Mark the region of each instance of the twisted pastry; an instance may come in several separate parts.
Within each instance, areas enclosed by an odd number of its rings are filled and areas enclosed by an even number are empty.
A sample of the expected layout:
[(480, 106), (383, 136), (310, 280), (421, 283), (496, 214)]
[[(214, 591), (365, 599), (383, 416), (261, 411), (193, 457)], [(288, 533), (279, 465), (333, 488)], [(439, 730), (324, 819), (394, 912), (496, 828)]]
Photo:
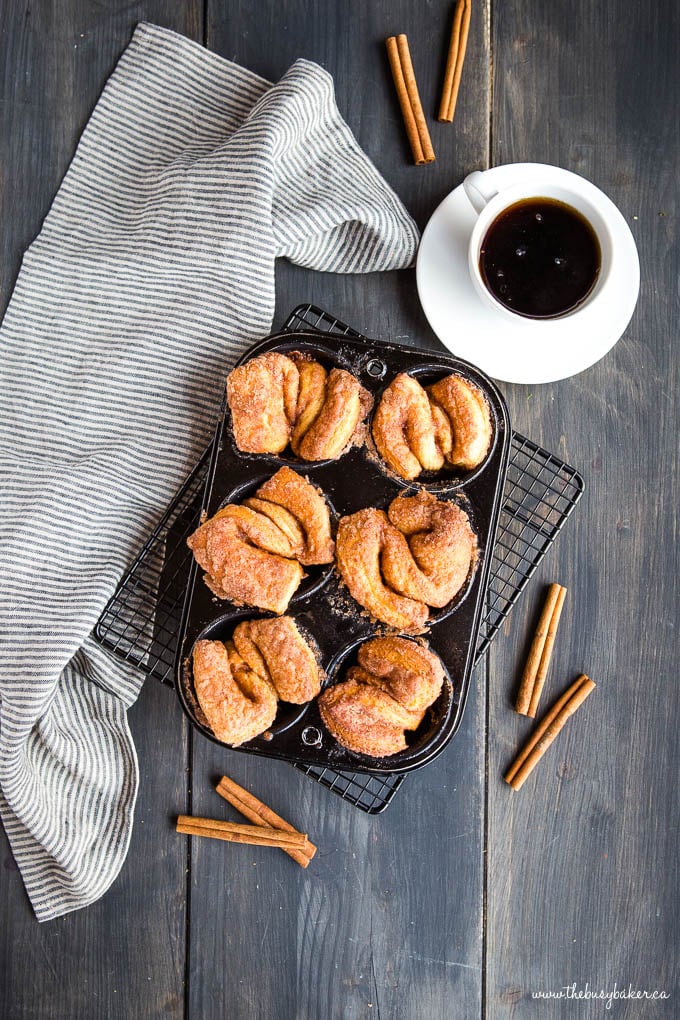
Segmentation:
[(205, 581), (217, 597), (260, 607), (279, 614), (285, 611), (303, 576), (302, 566), (332, 562), (334, 551), (328, 507), (320, 491), (290, 468), (283, 467), (257, 490), (256, 495), (240, 505), (228, 504), (200, 526), (187, 540), (199, 565), (206, 571)]
[(453, 373), (425, 389), (411, 376), (401, 372), (384, 391), (373, 418), (372, 434), (380, 455), (392, 470), (405, 480), (414, 480), (423, 470), (436, 471), (447, 465), (469, 471), (482, 462), (488, 451), (492, 436), (490, 411), (483, 393), (470, 382)]
[(291, 426), (295, 418), (299, 386), (299, 376), (295, 365), (285, 356), (272, 351), (251, 360), (233, 370), (227, 378), (227, 396), (232, 415), (233, 430), (237, 447), (244, 452), (254, 452), (281, 453), (288, 444)]
[(299, 351), (286, 355), (271, 352), (259, 356), (234, 369), (227, 378), (227, 393), (236, 445), (242, 452), (261, 453), (280, 453), (290, 444), (295, 454), (304, 460), (313, 461), (338, 458), (350, 445), (363, 439), (362, 422), (372, 407), (372, 398), (352, 374), (342, 369), (334, 368), (329, 372), (319, 363)]
[(316, 697), (320, 690), (321, 680), (321, 671), (313, 650), (299, 631), (293, 618), (284, 616), (276, 619), (258, 619), (242, 622), (235, 628), (232, 639), (238, 653), (253, 671), (265, 678), (273, 685), (279, 699), (294, 704), (303, 704)]
[(399, 496), (391, 503), (387, 514), (375, 508), (366, 508), (340, 520), (336, 542), (336, 565), (352, 596), (377, 619), (400, 631), (416, 633), (422, 630), (429, 616), (429, 606), (440, 608), (450, 602), (464, 584), (476, 555), (476, 538), (465, 511), (456, 503), (440, 500), (424, 489), (413, 496)]
[(208, 640), (201, 640), (196, 643), (193, 653), (193, 677), (195, 693), (209, 725), (216, 737), (226, 743), (238, 745), (265, 731), (273, 723), (277, 710), (277, 699), (275, 690), (269, 681), (255, 673), (238, 654), (232, 641), (223, 642)]
[(423, 469), (436, 471), (444, 466), (444, 456), (436, 440), (435, 427), (427, 394), (415, 378), (401, 372), (385, 390), (375, 412), (372, 429), (377, 448), (383, 458), (396, 473), (408, 480), (416, 478)]
[(245, 621), (239, 624), (229, 641), (201, 640), (195, 644), (192, 660), (194, 689), (200, 705), (215, 736), (226, 743), (238, 745), (264, 732), (273, 722), (277, 712), (279, 698), (297, 704), (304, 703), (317, 695), (320, 689), (321, 672), (313, 651), (290, 617)]
[(349, 750), (377, 757), (389, 756), (407, 748), (405, 730), (416, 730), (424, 718), (426, 710), (439, 697), (444, 679), (443, 667), (437, 656), (425, 647), (402, 637), (385, 636), (368, 640), (359, 648), (358, 665), (348, 669), (347, 679), (324, 691), (317, 702), (322, 720), (335, 739)]
[(437, 430), (437, 439), (448, 463), (464, 470), (472, 470), (480, 464), (488, 452), (492, 437), (492, 428), (489, 408), (483, 393), (470, 382), (452, 373), (426, 389), (432, 408)]

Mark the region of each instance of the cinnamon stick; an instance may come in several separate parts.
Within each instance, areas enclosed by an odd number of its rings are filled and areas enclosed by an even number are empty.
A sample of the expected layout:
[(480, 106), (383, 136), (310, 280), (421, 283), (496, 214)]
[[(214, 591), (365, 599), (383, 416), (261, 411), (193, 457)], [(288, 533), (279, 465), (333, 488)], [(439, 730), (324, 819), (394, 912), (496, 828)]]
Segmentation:
[[(519, 713), (533, 718), (547, 673), (558, 624), (566, 591), (560, 584), (552, 583), (549, 588), (521, 679), (515, 709)], [(534, 695), (539, 673), (542, 678), (538, 682), (538, 692)]]
[(454, 18), (445, 72), (444, 82), (438, 117), (438, 121), (453, 122), (465, 56), (469, 31), (471, 12), (470, 0), (459, 0), (455, 10)]
[(535, 718), (538, 705), (547, 675), (558, 625), (567, 591), (565, 587), (559, 586), (558, 594), (549, 623), (544, 645), (536, 675), (527, 714), (530, 718)]
[(298, 832), (286, 832), (273, 829), (269, 827), (226, 822), (217, 820), (180, 815), (177, 820), (176, 831), (183, 834), (198, 835), (238, 843), (283, 848), (300, 849), (304, 847), (307, 841), (306, 835)]
[(575, 712), (595, 688), (596, 684), (583, 673), (558, 699), (534, 731), (506, 773), (505, 779), (515, 791), (519, 790), (545, 752), (550, 746), (566, 722)]
[(409, 142), (416, 165), (428, 164), (436, 160), (419, 95), (406, 35), (401, 34), (387, 38), (386, 45), (391, 70)]
[[(252, 822), (261, 826), (289, 832), (297, 832), (297, 830), (256, 797), (227, 776), (223, 776), (216, 787), (216, 792), (226, 800), (242, 814)], [(285, 852), (302, 867), (306, 869), (317, 850), (316, 846), (308, 840), (305, 846), (300, 849), (281, 847)]]

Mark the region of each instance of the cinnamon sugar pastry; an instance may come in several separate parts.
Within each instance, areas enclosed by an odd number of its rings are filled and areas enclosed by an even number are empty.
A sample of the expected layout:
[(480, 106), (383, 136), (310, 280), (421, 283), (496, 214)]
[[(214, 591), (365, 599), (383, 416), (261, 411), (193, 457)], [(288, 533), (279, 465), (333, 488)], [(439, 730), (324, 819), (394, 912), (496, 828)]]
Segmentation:
[(366, 508), (340, 520), (336, 542), (336, 565), (352, 596), (377, 619), (400, 631), (416, 633), (423, 629), (429, 617), (429, 607), (441, 608), (450, 602), (464, 584), (476, 557), (477, 542), (467, 514), (458, 503), (438, 499), (428, 491), (422, 490), (414, 496), (402, 495), (392, 501), (387, 512), (374, 508)]
[(282, 452), (288, 444), (291, 426), (295, 418), (299, 385), (299, 378), (296, 366), (285, 356), (272, 351), (251, 360), (233, 370), (227, 378), (227, 392), (236, 444), (243, 452), (256, 452), (277, 453)]
[(259, 453), (280, 453), (290, 444), (295, 455), (310, 462), (338, 458), (352, 445), (363, 440), (363, 420), (371, 409), (372, 397), (353, 375), (343, 369), (333, 368), (328, 373), (323, 365), (300, 351), (287, 355), (270, 352), (250, 360), (234, 369), (227, 378), (227, 393), (236, 445), (242, 452)]
[(294, 704), (303, 704), (316, 697), (320, 690), (321, 672), (317, 659), (309, 643), (302, 635), (293, 619), (285, 616), (279, 618), (243, 621), (235, 628), (232, 639), (237, 651), (252, 670), (265, 678), (273, 685), (279, 699)]
[(238, 745), (264, 732), (273, 722), (277, 712), (279, 699), (296, 704), (306, 703), (319, 693), (321, 681), (321, 671), (313, 651), (290, 617), (240, 622), (229, 641), (201, 640), (195, 644), (192, 660), (194, 689), (200, 705), (215, 736), (226, 743)]
[(186, 540), (199, 564), (206, 572), (204, 580), (218, 597), (259, 607), (279, 614), (285, 611), (303, 576), (302, 566), (330, 563), (333, 559), (334, 545), (331, 534), (329, 509), (321, 492), (307, 480), (288, 467), (283, 467), (258, 489), (256, 495), (240, 504), (228, 504), (202, 525)]
[(417, 478), (423, 470), (438, 471), (445, 465), (463, 470), (471, 470), (480, 464), (488, 452), (492, 437), (491, 415), (485, 396), (473, 383), (454, 373), (424, 389), (416, 379), (406, 373), (399, 373), (384, 391), (373, 418), (372, 433), (378, 452), (392, 470), (407, 481)]
[(233, 643), (208, 640), (199, 640), (194, 647), (192, 664), (195, 693), (207, 721), (215, 736), (226, 743), (238, 745), (265, 731), (273, 723), (277, 710), (277, 699), (275, 690), (268, 680), (255, 674), (237, 653)]
[(439, 658), (423, 645), (399, 636), (383, 636), (366, 641), (359, 649), (357, 665), (348, 670), (347, 679), (324, 691), (317, 703), (324, 724), (337, 741), (350, 750), (376, 757), (389, 756), (407, 748), (405, 730), (416, 730), (422, 721), (428, 707), (437, 699), (443, 686), (444, 672)]

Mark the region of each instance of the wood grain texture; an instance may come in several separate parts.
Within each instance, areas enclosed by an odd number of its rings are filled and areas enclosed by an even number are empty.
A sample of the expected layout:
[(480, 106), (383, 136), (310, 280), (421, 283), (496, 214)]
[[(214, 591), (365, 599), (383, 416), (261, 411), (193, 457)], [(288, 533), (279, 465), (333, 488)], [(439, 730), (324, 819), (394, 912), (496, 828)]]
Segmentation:
[[(137, 705), (129, 713), (140, 764), (141, 780), (130, 852), (120, 875), (106, 895), (91, 907), (41, 925), (36, 922), (4, 834), (0, 828), (0, 1016), (7, 1020), (49, 1016), (51, 1020), (90, 1020), (94, 1017), (118, 1018), (181, 1017), (184, 1013), (186, 850), (178, 841), (167, 813), (177, 803), (184, 809), (187, 792), (187, 728), (171, 691), (147, 684)], [(20, 265), (21, 255), (37, 233), (72, 156), (82, 130), (106, 80), (140, 20), (158, 21), (194, 37), (201, 35), (201, 3), (174, 4), (158, 2), (92, 4), (75, 0), (29, 3), (5, 0), (1, 10), (0, 73), (0, 297), (3, 310)]]
[[(334, 75), (338, 105), (359, 142), (423, 227), (439, 201), (472, 169), (521, 159), (556, 163), (588, 176), (618, 203), (638, 242), (643, 270), (640, 303), (626, 335), (604, 360), (573, 379), (542, 387), (504, 386), (514, 426), (583, 470), (587, 493), (490, 653), (490, 671), (476, 674), (462, 728), (436, 763), (409, 778), (386, 813), (371, 819), (286, 765), (216, 748), (198, 736), (191, 741), (172, 692), (147, 684), (130, 717), (142, 771), (131, 851), (118, 881), (98, 904), (43, 926), (35, 922), (4, 836), (0, 834), (0, 1014), (3, 1019), (185, 1016), (190, 1019), (394, 1018), (398, 1020), (602, 1016), (601, 1005), (531, 1000), (535, 991), (620, 986), (671, 992), (669, 1003), (618, 1002), (611, 1013), (626, 1020), (678, 1015), (678, 832), (677, 574), (678, 233), (680, 17), (672, 0), (586, 4), (476, 1), (454, 125), (435, 121), (454, 4), (340, 0), (314, 5), (295, 0), (88, 3), (4, 0), (0, 38), (0, 306), (6, 305), (25, 248), (36, 234), (104, 82), (140, 19), (169, 25), (274, 81), (299, 55), (319, 61)], [(544, 695), (546, 704), (582, 670), (592, 676), (599, 688), (568, 725), (519, 793), (510, 791), (501, 776), (532, 724), (511, 711), (516, 685), (546, 584), (553, 579), (570, 588)], [(314, 301), (371, 335), (437, 349), (439, 345), (419, 308), (413, 271), (356, 277), (308, 272), (282, 262), (277, 269), (277, 322), (301, 301)], [(191, 847), (173, 829), (180, 811), (240, 820), (212, 789), (224, 771), (310, 834), (320, 851), (305, 872), (279, 852), (200, 840)], [(431, 166), (413, 167), (384, 51), (384, 38), (406, 32), (437, 159)]]
[[(310, 1018), (447, 1016), (451, 1000), (458, 1002), (464, 1017), (480, 1016), (482, 960), (482, 780), (484, 744), (480, 715), (484, 685), (479, 680), (472, 688), (463, 726), (447, 753), (426, 769), (408, 779), (385, 814), (371, 818), (282, 763), (252, 758), (195, 740), (193, 810), (204, 814), (221, 810), (211, 782), (224, 771), (297, 826), (304, 826), (319, 849), (306, 872), (275, 851), (194, 841), (192, 850), (190, 1015), (208, 1019), (224, 1016)], [(236, 821), (237, 814), (225, 804), (219, 816)]]
[[(568, 987), (662, 989), (673, 995), (669, 1002), (623, 1001), (612, 1005), (618, 1016), (628, 1018), (678, 1016), (677, 734), (680, 718), (675, 689), (678, 657), (677, 574), (678, 305), (675, 295), (678, 275), (677, 190), (680, 155), (676, 113), (680, 95), (677, 65), (680, 23), (674, 4), (540, 4), (531, 0), (514, 0), (494, 8), (494, 164), (526, 159), (558, 164), (589, 177), (618, 203), (638, 242), (642, 272), (641, 300), (623, 339), (601, 362), (574, 378), (546, 387), (505, 387), (515, 426), (583, 469), (587, 492), (547, 562), (491, 654), (489, 780), (487, 1015), (500, 1018), (602, 1016), (600, 1003), (532, 1002), (531, 992)], [(542, 584), (554, 579), (570, 588), (545, 692), (546, 703), (583, 670), (599, 683), (597, 691), (572, 720), (519, 794), (511, 792), (500, 776), (531, 725), (509, 711), (526, 642), (539, 612)]]

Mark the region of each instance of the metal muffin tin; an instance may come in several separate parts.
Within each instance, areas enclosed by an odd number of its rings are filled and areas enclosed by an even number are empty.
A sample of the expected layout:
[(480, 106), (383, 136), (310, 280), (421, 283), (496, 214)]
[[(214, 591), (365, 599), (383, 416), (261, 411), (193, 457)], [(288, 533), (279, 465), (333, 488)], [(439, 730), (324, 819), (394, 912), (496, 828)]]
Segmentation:
[[(239, 364), (266, 352), (307, 351), (328, 368), (335, 366), (347, 369), (373, 394), (375, 408), (382, 392), (399, 372), (409, 372), (426, 386), (453, 371), (470, 380), (484, 392), (492, 414), (493, 440), (485, 461), (474, 472), (458, 474), (450, 470), (423, 474), (412, 484), (397, 477), (381, 462), (370, 437), (371, 411), (366, 445), (352, 448), (337, 460), (313, 463), (297, 459), (288, 448), (282, 455), (244, 454), (235, 447), (226, 397), (217, 427), (202, 509), (209, 518), (225, 503), (242, 501), (286, 463), (323, 491), (335, 519), (369, 506), (385, 509), (398, 494), (424, 486), (439, 497), (461, 502), (477, 535), (479, 550), (477, 562), (461, 592), (444, 609), (430, 611), (430, 624), (422, 637), (442, 660), (447, 674), (443, 691), (416, 732), (407, 734), (408, 749), (382, 759), (352, 753), (338, 744), (323, 725), (315, 700), (300, 707), (281, 702), (271, 730), (234, 750), (305, 764), (373, 773), (404, 773), (423, 766), (437, 756), (455, 734), (463, 715), (500, 510), (511, 435), (505, 402), (492, 381), (473, 365), (450, 356), (426, 352), (391, 343), (325, 336), (310, 331), (276, 333), (248, 349)], [(343, 679), (348, 667), (354, 663), (359, 645), (373, 635), (391, 632), (388, 627), (371, 619), (350, 595), (332, 566), (310, 567), (287, 610), (316, 648), (328, 685)], [(204, 582), (201, 569), (193, 562), (188, 581), (181, 623), (176, 686), (183, 709), (199, 731), (219, 745), (201, 710), (193, 689), (191, 658), (194, 643), (200, 639), (227, 640), (240, 620), (274, 615), (216, 598)]]

